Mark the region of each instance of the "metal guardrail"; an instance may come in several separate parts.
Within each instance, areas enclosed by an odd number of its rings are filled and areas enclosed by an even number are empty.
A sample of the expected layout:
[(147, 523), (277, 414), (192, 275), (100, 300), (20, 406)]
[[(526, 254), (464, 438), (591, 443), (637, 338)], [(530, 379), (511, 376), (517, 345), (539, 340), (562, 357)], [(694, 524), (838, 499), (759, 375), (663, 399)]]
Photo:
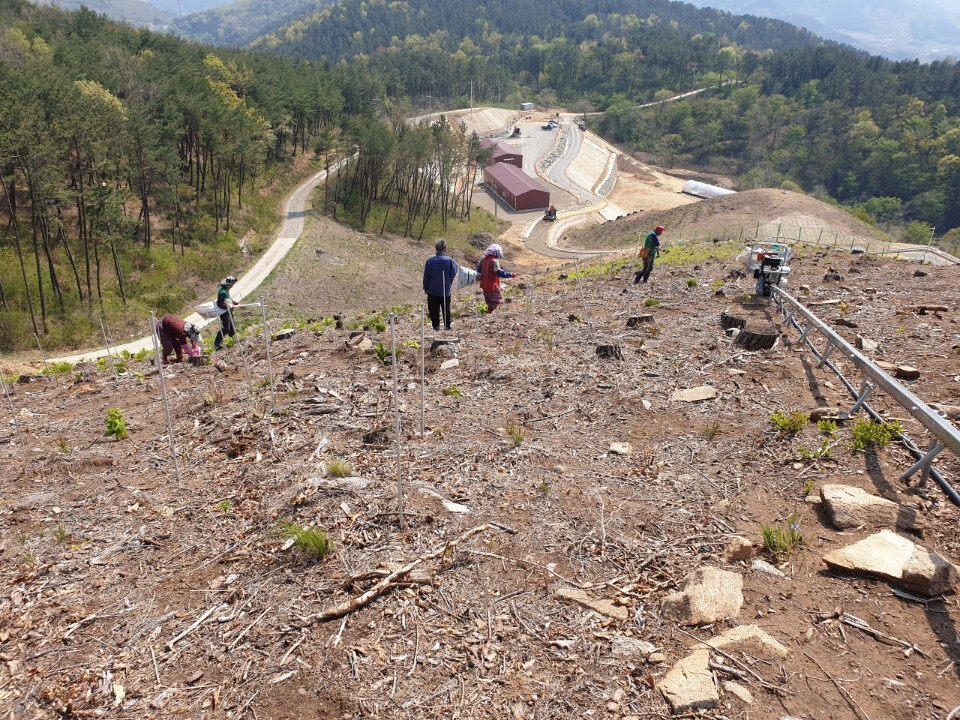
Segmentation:
[[(800, 343), (807, 345), (819, 360), (819, 366), (827, 365), (838, 377), (857, 400), (849, 412), (854, 413), (862, 407), (875, 420), (881, 419), (866, 401), (872, 390), (879, 386), (929, 431), (935, 439), (929, 450), (923, 453), (908, 436), (901, 432), (900, 438), (918, 461), (900, 478), (906, 480), (917, 471), (921, 472), (920, 487), (925, 486), (928, 476), (933, 478), (953, 503), (960, 506), (960, 496), (932, 466), (932, 460), (946, 447), (960, 457), (960, 430), (861, 353), (796, 299), (779, 287), (771, 286), (771, 300), (776, 300), (777, 308), (785, 317), (786, 321), (801, 332)], [(827, 358), (834, 352), (839, 352), (859, 369), (865, 378), (859, 392)], [(823, 351), (816, 350), (808, 336), (814, 329), (826, 338), (827, 344)], [(806, 321), (806, 327), (801, 327), (798, 316)]]

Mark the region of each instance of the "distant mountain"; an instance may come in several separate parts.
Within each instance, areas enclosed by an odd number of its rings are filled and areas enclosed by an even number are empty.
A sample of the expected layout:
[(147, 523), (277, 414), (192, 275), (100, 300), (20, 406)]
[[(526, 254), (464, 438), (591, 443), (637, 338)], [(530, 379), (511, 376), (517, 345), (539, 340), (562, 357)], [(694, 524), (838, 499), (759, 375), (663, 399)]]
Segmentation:
[[(239, 46), (244, 46), (256, 39), (298, 19), (326, 2), (315, 0), (241, 0), (234, 3), (194, 12), (184, 17), (177, 17), (170, 30), (183, 37), (209, 43)], [(178, 0), (153, 0), (158, 3), (170, 3)], [(189, 0), (196, 5), (199, 0)], [(212, 3), (217, 0), (205, 0)]]
[(76, 10), (83, 6), (99, 14), (105, 15), (113, 20), (126, 21), (133, 25), (152, 28), (164, 28), (170, 24), (172, 16), (163, 10), (143, 0), (42, 0), (34, 4), (58, 6), (65, 10)]
[(150, 4), (164, 11), (172, 17), (177, 18), (196, 12), (222, 6), (229, 4), (230, 0), (150, 0)]
[(960, 58), (960, 9), (949, 0), (834, 0), (827, 2), (820, 0), (689, 0), (694, 6), (712, 7), (736, 14), (746, 14), (783, 20), (806, 28), (826, 38), (849, 44), (872, 53), (895, 59), (919, 59), (926, 62), (947, 57)]

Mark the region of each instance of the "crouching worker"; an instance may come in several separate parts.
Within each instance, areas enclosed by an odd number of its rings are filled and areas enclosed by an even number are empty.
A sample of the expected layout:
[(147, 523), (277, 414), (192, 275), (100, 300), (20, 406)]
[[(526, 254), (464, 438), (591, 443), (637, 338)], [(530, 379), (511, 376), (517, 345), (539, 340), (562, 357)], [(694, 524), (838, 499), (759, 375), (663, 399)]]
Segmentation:
[(171, 351), (175, 354), (174, 362), (182, 363), (184, 350), (186, 350), (188, 355), (196, 356), (200, 354), (199, 342), (200, 338), (200, 332), (196, 326), (174, 315), (166, 315), (157, 323), (157, 331), (161, 346), (161, 353), (163, 364), (168, 364)]

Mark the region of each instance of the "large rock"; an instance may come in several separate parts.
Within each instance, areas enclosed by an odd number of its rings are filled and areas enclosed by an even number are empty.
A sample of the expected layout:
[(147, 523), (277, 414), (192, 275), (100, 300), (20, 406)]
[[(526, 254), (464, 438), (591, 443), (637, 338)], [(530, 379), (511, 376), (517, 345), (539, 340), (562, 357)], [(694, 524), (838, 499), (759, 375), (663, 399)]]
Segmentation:
[(956, 566), (936, 553), (888, 530), (884, 530), (863, 540), (825, 555), (823, 560), (829, 567), (877, 576), (912, 591), (930, 596), (941, 594), (955, 586), (960, 580)]
[(614, 656), (626, 658), (630, 660), (645, 662), (651, 654), (657, 652), (657, 647), (652, 643), (635, 638), (616, 636), (612, 638), (611, 652)]
[(658, 688), (670, 704), (674, 712), (679, 713), (694, 710), (719, 708), (720, 698), (714, 681), (713, 674), (709, 667), (710, 650), (705, 648), (697, 651), (677, 662), (660, 682)]
[(820, 498), (832, 525), (839, 529), (844, 529), (864, 526), (878, 529), (894, 527), (913, 530), (922, 529), (922, 521), (916, 510), (872, 494), (856, 487), (839, 484), (827, 484), (820, 487)]
[(671, 400), (675, 402), (697, 402), (717, 398), (718, 392), (713, 386), (700, 386), (688, 389), (676, 390), (672, 395)]
[(669, 595), (664, 599), (662, 609), (664, 616), (676, 619), (680, 624), (689, 626), (708, 624), (727, 617), (737, 617), (743, 604), (743, 579), (739, 574), (711, 567), (704, 567), (696, 570), (687, 577), (680, 592)]

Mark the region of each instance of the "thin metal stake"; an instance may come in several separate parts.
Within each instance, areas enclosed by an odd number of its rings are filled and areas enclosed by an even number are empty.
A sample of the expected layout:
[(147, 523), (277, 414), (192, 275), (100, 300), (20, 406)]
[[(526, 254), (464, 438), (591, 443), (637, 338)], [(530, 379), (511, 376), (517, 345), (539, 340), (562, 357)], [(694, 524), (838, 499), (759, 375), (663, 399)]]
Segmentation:
[(55, 375), (56, 382), (60, 386), (60, 377), (59, 373), (55, 373), (51, 367), (50, 370), (50, 374), (46, 374), (47, 366), (47, 362), (38, 334), (35, 332), (34, 334), (45, 370), (41, 373), (45, 375), (47, 381), (49, 382), (53, 379), (50, 375)]
[(587, 309), (579, 267), (579, 258), (575, 258), (575, 263), (578, 289), (580, 296), (584, 312), (584, 320), (589, 326), (590, 322), (588, 316)]
[(156, 364), (160, 381), (168, 431), (168, 436), (178, 484), (181, 482), (180, 470), (177, 455), (171, 414), (165, 384), (165, 380), (163, 370), (163, 366), (157, 334), (157, 323), (154, 312), (151, 310), (151, 317), (150, 334), (154, 350)]
[(424, 387), (425, 379), (425, 308), (421, 303), (420, 308), (421, 329), (420, 354), (420, 436), (422, 442), (425, 438), (425, 389)]
[[(110, 362), (111, 368), (115, 377), (115, 383), (119, 385), (119, 374), (117, 370), (113, 356), (110, 350), (110, 346), (102, 319), (100, 319), (99, 322), (102, 332), (105, 344), (107, 355)], [(157, 332), (155, 326), (153, 332)]]
[[(237, 327), (231, 308), (228, 307), (226, 311), (235, 334), (234, 339), (243, 363), (247, 381), (252, 387), (252, 379), (245, 352), (243, 351), (242, 344), (240, 337), (240, 333)], [(224, 343), (226, 342), (226, 338), (224, 338)]]
[(394, 416), (394, 429), (396, 441), (397, 487), (399, 521), (401, 530), (406, 530), (406, 525), (404, 513), (404, 499), (402, 477), (401, 453), (400, 419), (398, 393), (397, 357), (396, 350), (396, 315), (392, 312), (389, 316), (391, 332), (391, 345), (393, 392)]
[(271, 413), (275, 412), (276, 406), (275, 392), (270, 349), (270, 335), (269, 331), (265, 305), (265, 299), (261, 295), (260, 303), (266, 352), (266, 357), (268, 373), (268, 377), (271, 395)]
[(2, 384), (3, 390), (7, 400), (11, 413), (16, 431), (21, 445), (25, 444), (14, 406), (11, 399), (2, 371), (0, 371), (0, 384)]

